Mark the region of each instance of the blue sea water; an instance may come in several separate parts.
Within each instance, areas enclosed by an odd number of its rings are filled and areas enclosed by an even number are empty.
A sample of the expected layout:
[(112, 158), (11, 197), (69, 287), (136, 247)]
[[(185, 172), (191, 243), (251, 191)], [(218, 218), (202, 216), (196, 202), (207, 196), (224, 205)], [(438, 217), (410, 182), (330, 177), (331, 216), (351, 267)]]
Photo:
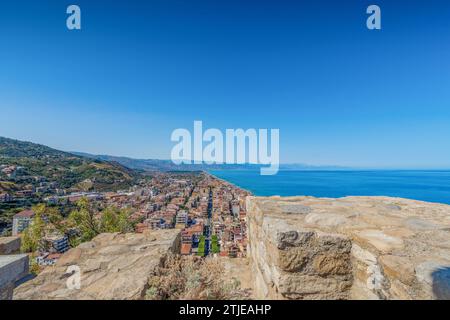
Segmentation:
[(224, 170), (218, 171), (214, 170), (209, 172), (219, 178), (223, 179), (249, 191), (258, 196), (278, 195), (283, 196), (305, 195), (321, 197), (368, 196), (386, 196), (399, 197), (432, 202), (450, 204), (450, 171), (425, 171), (387, 170), (365, 171), (279, 171), (277, 175), (269, 176), (260, 176), (259, 171), (235, 170)]

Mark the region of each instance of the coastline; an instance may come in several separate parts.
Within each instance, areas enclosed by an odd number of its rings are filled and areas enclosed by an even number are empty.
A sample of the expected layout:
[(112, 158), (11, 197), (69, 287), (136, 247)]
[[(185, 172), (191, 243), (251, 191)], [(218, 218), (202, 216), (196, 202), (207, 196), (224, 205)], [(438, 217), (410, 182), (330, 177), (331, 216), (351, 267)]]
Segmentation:
[(249, 192), (254, 196), (279, 196), (283, 197), (304, 196), (309, 196), (317, 198), (326, 198), (337, 199), (347, 197), (386, 197), (406, 199), (425, 202), (450, 205), (450, 170), (402, 170), (350, 171), (312, 171), (308, 170), (286, 171), (280, 171), (277, 176), (260, 176), (256, 171), (232, 170), (212, 170), (204, 172), (233, 186)]
[(220, 178), (213, 174), (207, 171), (202, 171), (203, 173), (212, 177), (217, 180), (218, 180), (235, 188), (249, 193), (250, 196), (256, 196), (250, 190), (246, 189), (235, 184), (227, 180)]

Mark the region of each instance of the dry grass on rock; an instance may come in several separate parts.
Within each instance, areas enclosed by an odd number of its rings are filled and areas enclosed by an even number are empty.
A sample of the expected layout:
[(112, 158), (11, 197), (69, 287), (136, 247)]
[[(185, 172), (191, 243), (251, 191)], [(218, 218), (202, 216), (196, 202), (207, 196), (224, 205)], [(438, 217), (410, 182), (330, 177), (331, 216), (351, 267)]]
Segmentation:
[(194, 256), (169, 255), (163, 265), (151, 276), (149, 283), (149, 288), (146, 293), (146, 299), (155, 300), (219, 300), (242, 299), (248, 298), (248, 293), (241, 289), (239, 281), (234, 278), (225, 278), (224, 273), (224, 267), (217, 258), (202, 258)]

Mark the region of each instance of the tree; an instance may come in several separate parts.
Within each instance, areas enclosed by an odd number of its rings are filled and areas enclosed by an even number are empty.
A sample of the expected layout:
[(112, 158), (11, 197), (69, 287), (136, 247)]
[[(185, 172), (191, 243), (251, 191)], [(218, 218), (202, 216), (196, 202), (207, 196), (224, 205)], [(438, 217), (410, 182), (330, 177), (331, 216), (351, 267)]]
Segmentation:
[(39, 212), (39, 214), (43, 217), (45, 217), (45, 221), (47, 222), (46, 227), (47, 225), (48, 229), (53, 229), (59, 231), (59, 233), (64, 234), (66, 233), (67, 229), (67, 227), (64, 222), (63, 216), (62, 216), (60, 211), (55, 207), (51, 207), (47, 206), (44, 204), (39, 204), (35, 206), (33, 210), (35, 213)]
[(205, 238), (204, 236), (200, 236), (198, 247), (197, 255), (200, 256), (205, 256)]
[(34, 212), (34, 217), (28, 228), (25, 229), (22, 236), (21, 250), (24, 252), (33, 252), (44, 247), (43, 238), (49, 232), (56, 230), (63, 234), (66, 232), (66, 227), (63, 222), (63, 218), (57, 208), (51, 207), (53, 208), (48, 207), (44, 204), (39, 204), (32, 207), (32, 211)]
[(79, 230), (80, 235), (76, 242), (80, 243), (82, 242), (89, 241), (93, 238), (100, 233), (100, 228), (98, 219), (95, 215), (94, 209), (90, 206), (88, 199), (82, 197), (77, 203), (77, 209), (72, 211), (69, 216), (69, 224), (73, 227)]
[(108, 207), (102, 211), (100, 224), (101, 232), (106, 232), (110, 233), (119, 232), (131, 232), (133, 229), (132, 223), (129, 220), (129, 214), (126, 210), (120, 209), (113, 207)]
[(21, 252), (32, 252), (37, 251), (40, 247), (40, 245), (45, 234), (45, 223), (43, 219), (43, 215), (45, 211), (45, 205), (38, 205), (31, 208), (35, 214), (32, 221), (28, 227), (23, 232), (21, 243)]
[(71, 241), (73, 245), (83, 242), (92, 240), (96, 236), (101, 233), (130, 232), (133, 230), (133, 224), (130, 220), (128, 210), (114, 207), (106, 207), (103, 211), (99, 211), (91, 205), (89, 201), (84, 197), (77, 202), (77, 209), (72, 211), (69, 216), (69, 221), (71, 226), (79, 231), (79, 237)]
[(216, 254), (220, 253), (220, 247), (218, 243), (218, 239), (217, 235), (213, 235), (212, 238), (211, 246), (212, 248), (212, 252)]

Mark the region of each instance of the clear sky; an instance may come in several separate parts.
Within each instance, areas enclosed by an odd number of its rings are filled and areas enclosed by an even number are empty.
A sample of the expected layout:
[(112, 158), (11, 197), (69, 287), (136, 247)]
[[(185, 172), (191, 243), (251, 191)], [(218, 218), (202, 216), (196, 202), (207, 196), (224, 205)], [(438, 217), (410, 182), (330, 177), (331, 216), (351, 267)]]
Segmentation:
[[(144, 158), (169, 158), (171, 148), (170, 133), (177, 128), (192, 128), (194, 120), (202, 120), (206, 128), (280, 128), (280, 162), (380, 167), (450, 167), (450, 1), (381, 1), (343, 0), (327, 1), (199, 0), (177, 1), (173, 0), (121, 1), (113, 0), (31, 1), (0, 1), (0, 135), (45, 144), (59, 149)], [(82, 31), (69, 31), (66, 27), (66, 7), (71, 4), (80, 5), (82, 13)], [(366, 29), (366, 7), (371, 4), (380, 5), (382, 14), (382, 31)]]

